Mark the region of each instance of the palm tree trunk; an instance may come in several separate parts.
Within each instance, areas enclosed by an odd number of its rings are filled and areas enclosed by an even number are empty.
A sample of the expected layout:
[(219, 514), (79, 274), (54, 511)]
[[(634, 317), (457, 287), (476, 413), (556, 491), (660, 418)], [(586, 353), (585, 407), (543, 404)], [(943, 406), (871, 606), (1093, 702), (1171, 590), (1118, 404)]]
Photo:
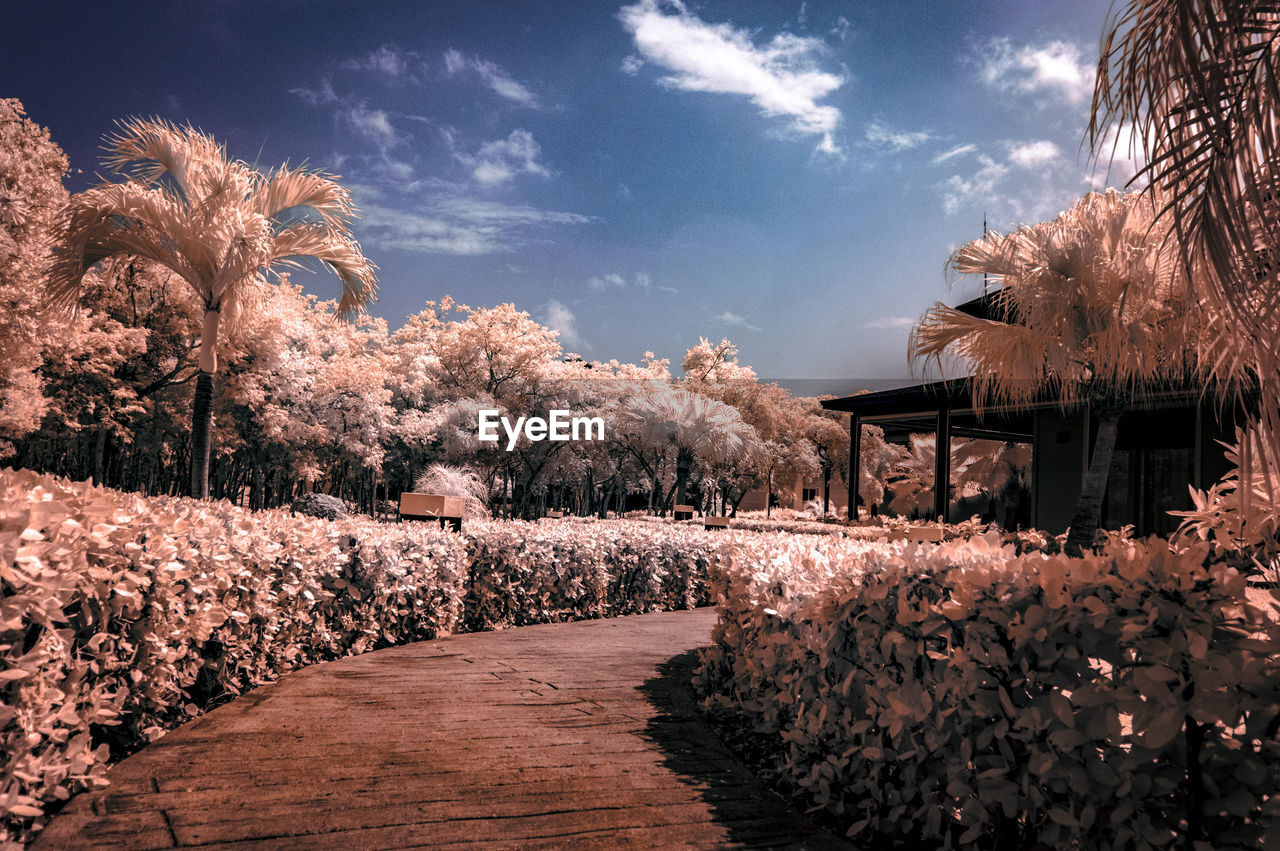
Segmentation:
[(207, 499), (209, 495), (210, 438), (212, 414), (213, 376), (211, 372), (201, 371), (197, 377), (192, 422), (192, 450), (190, 495), (197, 499)]
[(193, 407), (191, 477), (190, 495), (197, 499), (209, 499), (210, 438), (212, 414), (213, 376), (217, 369), (217, 339), (220, 314), (218, 310), (207, 309), (203, 315), (201, 339), (197, 360), (199, 370)]
[(680, 447), (677, 452), (677, 463), (676, 504), (685, 504), (686, 494), (686, 485), (692, 466), (693, 456), (690, 450)]
[(1064, 550), (1070, 557), (1082, 557), (1084, 548), (1092, 546), (1100, 521), (1102, 504), (1113, 457), (1123, 405), (1114, 401), (1102, 403), (1098, 411), (1098, 427), (1089, 468), (1071, 522)]
[(92, 472), (93, 484), (100, 486), (104, 485), (105, 463), (105, 451), (108, 434), (108, 428), (102, 424), (96, 431), (93, 449)]
[(823, 519), (826, 519), (830, 511), (830, 482), (832, 471), (830, 465), (824, 464), (822, 468), (823, 478)]

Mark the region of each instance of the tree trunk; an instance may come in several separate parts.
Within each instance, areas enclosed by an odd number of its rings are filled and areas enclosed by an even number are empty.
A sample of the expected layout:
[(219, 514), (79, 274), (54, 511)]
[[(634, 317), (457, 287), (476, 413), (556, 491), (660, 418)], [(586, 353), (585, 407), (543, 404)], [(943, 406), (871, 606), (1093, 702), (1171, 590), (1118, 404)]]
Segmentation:
[(192, 434), (191, 481), (190, 496), (199, 499), (209, 499), (210, 436), (212, 419), (213, 376), (217, 369), (216, 345), (220, 313), (216, 310), (206, 310), (203, 316), (201, 339), (197, 360), (199, 369), (193, 409)]
[(685, 504), (686, 494), (686, 485), (693, 461), (692, 452), (682, 447), (677, 452), (676, 504)]
[(212, 401), (214, 377), (212, 373), (201, 371), (198, 376), (195, 392), (191, 433), (192, 437), (190, 496), (197, 499), (208, 499), (209, 495), (210, 438), (212, 415)]
[(92, 472), (93, 484), (100, 486), (104, 485), (105, 460), (105, 453), (108, 430), (105, 425), (101, 425), (96, 431), (93, 449)]
[(1102, 504), (1113, 457), (1119, 422), (1123, 409), (1121, 404), (1107, 401), (1098, 408), (1098, 429), (1094, 444), (1089, 468), (1071, 522), (1064, 550), (1070, 557), (1081, 557), (1085, 548), (1091, 548), (1100, 522)]

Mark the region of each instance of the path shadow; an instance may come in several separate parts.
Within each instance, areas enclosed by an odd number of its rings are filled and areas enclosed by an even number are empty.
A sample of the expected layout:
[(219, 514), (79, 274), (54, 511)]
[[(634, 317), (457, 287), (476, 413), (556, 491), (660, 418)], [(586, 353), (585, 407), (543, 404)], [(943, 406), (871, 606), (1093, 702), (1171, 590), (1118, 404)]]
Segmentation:
[(648, 723), (643, 736), (658, 747), (666, 767), (680, 776), (712, 808), (718, 824), (725, 828), (735, 846), (823, 849), (850, 849), (855, 847), (814, 824), (768, 787), (721, 742), (718, 735), (700, 714), (690, 681), (699, 658), (696, 649), (675, 657), (660, 665), (658, 675), (647, 680), (639, 689), (658, 712)]

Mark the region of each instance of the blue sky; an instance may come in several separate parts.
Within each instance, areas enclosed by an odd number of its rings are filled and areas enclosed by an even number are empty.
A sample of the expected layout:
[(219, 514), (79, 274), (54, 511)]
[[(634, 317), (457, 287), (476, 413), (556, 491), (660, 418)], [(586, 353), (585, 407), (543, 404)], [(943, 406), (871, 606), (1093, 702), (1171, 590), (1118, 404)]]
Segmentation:
[[(887, 0), (875, 2), (478, 2), (246, 2), (22, 3), (7, 11), (3, 96), (16, 96), (72, 157), (74, 191), (95, 179), (102, 136), (123, 116), (154, 115), (199, 126), (225, 143), (233, 156), (268, 166), (305, 162), (341, 175), (364, 212), (356, 236), (380, 270), (380, 298), (371, 310), (393, 324), (445, 293), (475, 307), (509, 301), (560, 331), (564, 346), (591, 359), (639, 360), (647, 349), (677, 362), (698, 337), (730, 337), (761, 376), (779, 378), (883, 379), (907, 375), (906, 342), (910, 326), (934, 300), (957, 301), (972, 293), (973, 282), (949, 288), (942, 268), (951, 249), (981, 234), (984, 215), (995, 230), (1051, 217), (1093, 186), (1122, 185), (1132, 166), (1091, 167), (1083, 143), (1099, 41), (1110, 0), (1065, 3)], [(336, 282), (318, 276), (306, 286), (326, 298), (336, 294)]]

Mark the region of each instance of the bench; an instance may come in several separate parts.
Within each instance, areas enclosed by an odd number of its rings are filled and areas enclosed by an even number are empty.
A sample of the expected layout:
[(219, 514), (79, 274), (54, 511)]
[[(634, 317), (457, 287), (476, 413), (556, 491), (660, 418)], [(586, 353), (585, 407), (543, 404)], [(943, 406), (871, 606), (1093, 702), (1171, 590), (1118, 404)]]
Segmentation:
[(399, 507), (399, 520), (438, 521), (442, 528), (449, 528), (460, 533), (465, 510), (465, 498), (432, 494), (401, 493)]
[(696, 507), (692, 505), (680, 504), (673, 505), (673, 516), (675, 520), (691, 520), (696, 512)]
[(715, 529), (727, 529), (729, 526), (729, 517), (704, 516), (703, 521), (704, 529), (708, 530)]
[(935, 543), (939, 543), (943, 541), (945, 536), (943, 527), (939, 525), (920, 525), (918, 526), (912, 526), (909, 531), (908, 540), (912, 543), (921, 543), (926, 542)]

